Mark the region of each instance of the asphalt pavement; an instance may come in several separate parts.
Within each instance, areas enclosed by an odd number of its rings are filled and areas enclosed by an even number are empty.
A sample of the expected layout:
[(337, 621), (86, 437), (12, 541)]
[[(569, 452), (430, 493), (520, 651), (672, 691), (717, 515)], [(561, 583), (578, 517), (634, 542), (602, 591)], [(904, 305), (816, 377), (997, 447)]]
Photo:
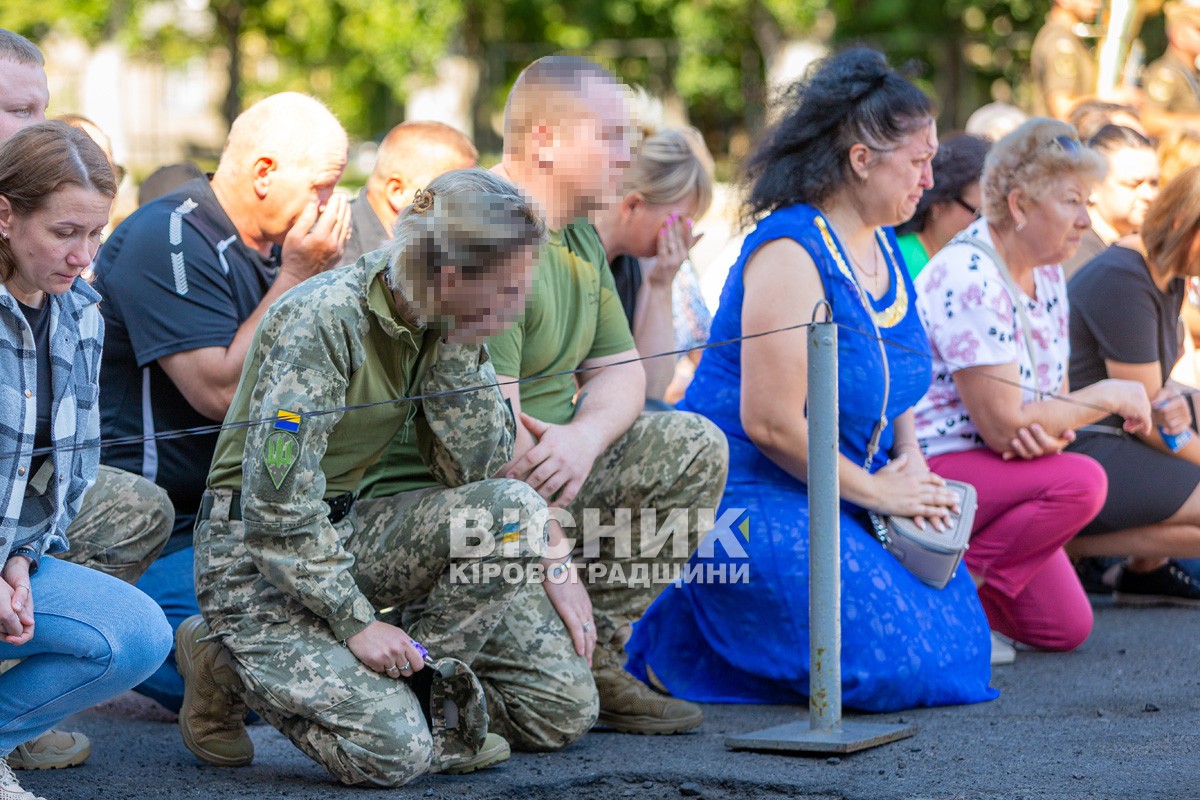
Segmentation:
[(236, 770), (205, 766), (185, 751), (171, 717), (149, 701), (130, 693), (69, 720), (69, 726), (93, 736), (96, 751), (84, 766), (60, 772), (20, 773), (25, 786), (52, 800), (108, 800), (317, 798), (542, 800), (700, 797), (715, 800), (739, 798), (840, 798), (866, 800), (1098, 798), (1104, 800), (1187, 800), (1200, 797), (1197, 779), (1200, 713), (1200, 609), (1117, 609), (1102, 600), (1091, 639), (1075, 654), (1020, 653), (1014, 665), (996, 668), (993, 680), (1001, 698), (987, 704), (848, 718), (918, 724), (915, 737), (842, 757), (781, 755), (727, 750), (725, 736), (804, 719), (807, 708), (781, 706), (709, 706), (700, 732), (672, 737), (643, 737), (596, 731), (558, 754), (517, 754), (503, 765), (468, 776), (430, 776), (397, 790), (348, 789), (339, 785), (268, 725), (252, 726), (257, 753), (253, 765)]

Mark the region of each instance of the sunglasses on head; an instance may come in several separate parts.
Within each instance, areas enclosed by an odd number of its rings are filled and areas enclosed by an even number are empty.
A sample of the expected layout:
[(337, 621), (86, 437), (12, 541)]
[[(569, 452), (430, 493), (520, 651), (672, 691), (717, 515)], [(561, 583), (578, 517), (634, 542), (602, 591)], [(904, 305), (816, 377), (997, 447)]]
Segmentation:
[(1067, 134), (1060, 134), (1045, 144), (1046, 147), (1056, 147), (1065, 153), (1074, 155), (1080, 153), (1083, 147), (1080, 141), (1076, 138)]

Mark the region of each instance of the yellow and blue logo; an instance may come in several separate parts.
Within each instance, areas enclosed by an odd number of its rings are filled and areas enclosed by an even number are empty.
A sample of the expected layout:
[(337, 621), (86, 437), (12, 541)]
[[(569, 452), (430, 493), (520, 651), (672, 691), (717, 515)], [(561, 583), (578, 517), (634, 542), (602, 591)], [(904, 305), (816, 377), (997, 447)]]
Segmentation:
[(277, 418), (275, 422), (274, 428), (278, 430), (282, 430), (294, 433), (298, 432), (302, 415), (298, 413), (281, 409), (277, 411)]

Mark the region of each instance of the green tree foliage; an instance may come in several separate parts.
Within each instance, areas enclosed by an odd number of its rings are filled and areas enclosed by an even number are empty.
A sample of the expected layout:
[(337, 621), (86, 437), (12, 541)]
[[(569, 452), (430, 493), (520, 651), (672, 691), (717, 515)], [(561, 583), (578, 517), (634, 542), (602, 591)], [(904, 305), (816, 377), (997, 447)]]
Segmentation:
[(40, 0), (34, 3), (27, 0), (0, 0), (0, 25), (38, 42), (55, 28), (62, 28), (81, 35), (90, 42), (99, 41), (109, 29), (110, 19), (120, 9), (115, 9), (113, 0)]
[(485, 106), (478, 121), (484, 124), (488, 109), (496, 110), (519, 69), (534, 58), (559, 50), (583, 51), (597, 56), (625, 80), (660, 96), (677, 97), (685, 104), (693, 121), (719, 142), (734, 130), (757, 122), (763, 101), (764, 70), (784, 41), (806, 35), (828, 0), (599, 0), (567, 2), (560, 0), (512, 0), (500, 4), (477, 0), (464, 0), (467, 4), (463, 39), (466, 52), (485, 64)]
[(974, 108), (993, 100), (1023, 104), (1031, 44), (1051, 5), (1050, 0), (831, 0), (838, 21), (837, 38), (840, 42), (860, 40), (884, 50), (895, 64), (914, 59), (923, 66), (921, 79), (940, 101), (943, 127), (961, 126)]
[(327, 102), (351, 132), (368, 135), (398, 121), (397, 103), (408, 91), (412, 77), (432, 74), (434, 62), (449, 49), (462, 18), (462, 3), (437, 0), (266, 0), (244, 35), (252, 46), (278, 60), (276, 76), (256, 74), (249, 63), (244, 71), (250, 93), (247, 99), (286, 89), (313, 92)]
[(944, 122), (958, 125), (973, 108), (992, 99), (1010, 99), (1024, 76), (1031, 42), (1051, 0), (503, 0), (207, 0), (207, 26), (184, 25), (170, 9), (197, 5), (189, 0), (0, 0), (3, 24), (39, 40), (53, 27), (75, 32), (92, 41), (115, 37), (171, 63), (219, 48), (234, 54), (228, 64), (234, 80), (224, 108), (227, 118), (261, 95), (285, 89), (307, 90), (327, 101), (355, 136), (376, 136), (398, 120), (414, 79), (431, 75), (438, 56), (452, 51), (475, 59), (483, 77), (477, 123), (486, 135), (513, 78), (524, 64), (545, 53), (566, 50), (594, 53), (628, 81), (682, 101), (695, 121), (719, 141), (736, 130), (755, 126), (761, 113), (764, 73), (784, 41), (809, 35), (819, 15), (828, 8), (837, 16), (836, 41), (862, 40), (887, 51), (894, 62), (915, 59), (925, 65), (924, 80), (942, 101)]
[[(461, 21), (462, 4), (437, 0), (208, 0), (214, 24), (212, 37), (201, 41), (175, 28), (164, 28), (152, 46), (161, 50), (186, 42), (191, 48), (220, 46), (230, 52), (231, 91), (223, 109), (228, 120), (247, 104), (270, 93), (286, 90), (309, 91), (327, 102), (351, 132), (362, 135), (387, 127), (399, 117), (398, 105), (414, 76), (429, 75), (437, 58), (447, 50)], [(144, 7), (144, 0), (132, 0)]]

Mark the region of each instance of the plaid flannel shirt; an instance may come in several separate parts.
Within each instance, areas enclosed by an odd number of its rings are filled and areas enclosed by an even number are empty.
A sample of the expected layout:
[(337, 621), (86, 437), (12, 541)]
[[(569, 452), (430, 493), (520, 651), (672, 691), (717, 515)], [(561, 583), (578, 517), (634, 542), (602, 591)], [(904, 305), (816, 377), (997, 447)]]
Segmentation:
[(35, 477), (29, 473), (34, 446), (36, 422), (36, 355), (32, 331), (8, 287), (0, 282), (0, 565), (6, 562), (14, 545), (26, 546), (35, 566), (42, 555), (67, 549), (66, 529), (78, 512), (84, 495), (95, 479), (99, 460), (99, 431), (98, 380), (104, 326), (98, 306), (100, 296), (81, 279), (77, 279), (68, 292), (46, 296), (51, 305), (50, 344), (51, 381), (53, 390), (52, 413), (53, 474), (43, 494), (27, 498), (34, 505), (26, 509), (28, 482)]

